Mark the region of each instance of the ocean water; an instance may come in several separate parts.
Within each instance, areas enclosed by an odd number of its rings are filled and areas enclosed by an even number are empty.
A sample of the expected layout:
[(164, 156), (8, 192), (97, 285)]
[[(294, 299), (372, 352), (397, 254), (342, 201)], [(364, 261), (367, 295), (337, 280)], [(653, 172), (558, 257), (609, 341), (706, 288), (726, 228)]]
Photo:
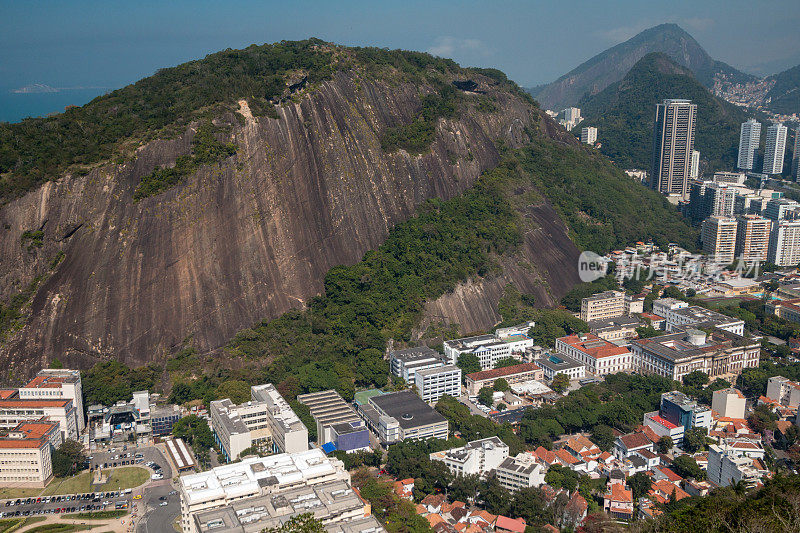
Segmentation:
[(18, 122), (25, 118), (44, 116), (54, 113), (63, 112), (66, 106), (73, 105), (81, 106), (95, 98), (110, 91), (110, 89), (101, 88), (85, 89), (67, 89), (52, 93), (14, 93), (6, 88), (0, 90), (0, 122)]

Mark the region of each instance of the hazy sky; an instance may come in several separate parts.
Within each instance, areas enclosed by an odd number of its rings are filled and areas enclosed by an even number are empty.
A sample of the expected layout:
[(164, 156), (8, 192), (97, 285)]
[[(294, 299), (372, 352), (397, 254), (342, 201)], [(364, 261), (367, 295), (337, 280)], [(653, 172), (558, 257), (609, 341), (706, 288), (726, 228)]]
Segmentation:
[(636, 34), (639, 30), (664, 22), (678, 22), (714, 57), (754, 74), (769, 74), (800, 63), (800, 0), (654, 1), (645, 0), (572, 2), (567, 0), (555, 1), (505, 2), (382, 1), (360, 2), (341, 0), (320, 1), (284, 0), (280, 2), (177, 0), (119, 2), (0, 0), (0, 91), (35, 83), (61, 87), (88, 86), (119, 87), (152, 73), (159, 67), (169, 66), (225, 48), (313, 36), (343, 44), (422, 50), (454, 58), (464, 66), (497, 66), (523, 86), (551, 81), (595, 54)]

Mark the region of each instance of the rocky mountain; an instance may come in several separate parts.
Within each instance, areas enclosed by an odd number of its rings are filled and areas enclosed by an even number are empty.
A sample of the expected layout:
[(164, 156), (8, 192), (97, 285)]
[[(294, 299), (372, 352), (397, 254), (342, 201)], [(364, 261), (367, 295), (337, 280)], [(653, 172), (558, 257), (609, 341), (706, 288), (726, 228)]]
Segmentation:
[(656, 26), (643, 31), (630, 39), (598, 54), (553, 82), (540, 88), (532, 94), (544, 108), (558, 110), (571, 105), (576, 105), (586, 97), (597, 94), (613, 83), (620, 81), (635, 64), (647, 54), (655, 52), (664, 53), (680, 65), (691, 70), (699, 81), (706, 87), (721, 91), (730, 85), (757, 80), (755, 76), (743, 73), (723, 62), (712, 59), (695, 39), (676, 24), (669, 23)]
[(655, 104), (667, 98), (688, 98), (698, 105), (698, 116), (695, 147), (701, 154), (701, 161), (713, 168), (734, 168), (740, 124), (748, 117), (743, 110), (713, 95), (694, 75), (691, 70), (680, 65), (664, 54), (653, 53), (645, 56), (630, 70), (622, 80), (611, 85), (599, 93), (586, 98), (579, 103), (585, 119), (581, 126), (596, 126), (598, 130), (598, 139), (602, 144), (601, 151), (623, 168), (650, 168), (652, 153), (652, 132)]
[[(493, 326), (499, 287), (512, 282), (542, 306), (552, 305), (578, 281), (575, 265), (579, 246), (602, 250), (644, 237), (665, 241), (691, 238), (691, 231), (658, 195), (637, 185), (555, 125), (500, 71), (462, 68), (451, 61), (411, 52), (348, 48), (312, 40), (225, 51), (169, 69), (61, 115), (0, 126), (0, 228), (0, 359), (11, 376), (22, 376), (57, 357), (63, 364), (84, 368), (112, 358), (133, 366), (161, 360), (185, 343), (204, 353), (224, 346), (238, 330), (309, 305), (324, 288), (339, 310), (383, 270), (342, 281), (333, 273), (341, 265), (353, 265), (356, 273), (399, 223), (417, 215), (424, 204), (430, 217), (402, 227), (418, 242), (397, 265), (406, 264), (421, 275), (435, 273), (424, 258), (443, 250), (426, 250), (424, 243), (440, 239), (455, 255), (435, 259), (452, 271), (408, 292), (362, 304), (365, 311), (417, 294), (434, 297), (451, 291), (461, 296), (436, 302), (437, 314), (476, 330)], [(310, 321), (306, 335), (334, 335), (333, 317), (352, 327), (360, 321), (333, 311)], [(494, 251), (479, 243), (493, 234), (514, 244)], [(422, 318), (424, 305), (414, 298), (402, 319)], [(513, 207), (514, 229), (495, 228)], [(237, 334), (237, 353), (244, 353), (251, 333)], [(454, 211), (455, 221), (435, 218), (445, 206)], [(448, 234), (463, 233), (464, 247), (453, 246)], [(380, 346), (357, 331), (356, 345)], [(482, 175), (494, 185), (471, 193)], [(375, 336), (409, 329), (384, 325)], [(334, 345), (327, 341), (309, 349), (304, 356)], [(405, 277), (385, 282), (401, 291)], [(475, 217), (458, 217), (459, 209), (475, 210)], [(461, 204), (425, 203), (458, 199), (467, 192)], [(624, 214), (608, 207), (630, 203)], [(468, 268), (478, 251), (487, 255)], [(481, 290), (462, 291), (462, 282)]]

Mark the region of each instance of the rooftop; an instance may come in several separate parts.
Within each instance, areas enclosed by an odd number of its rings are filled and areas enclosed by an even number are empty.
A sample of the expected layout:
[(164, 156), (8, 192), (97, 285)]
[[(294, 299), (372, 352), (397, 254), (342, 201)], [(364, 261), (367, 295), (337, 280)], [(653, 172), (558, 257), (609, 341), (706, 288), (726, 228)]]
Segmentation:
[(502, 377), (541, 370), (540, 366), (534, 362), (530, 362), (499, 368), (475, 372), (466, 375), (466, 377), (474, 381), (492, 380), (502, 378)]
[(599, 359), (621, 355), (629, 353), (629, 349), (618, 346), (595, 335), (590, 333), (583, 334), (575, 334), (557, 339), (557, 342), (561, 342), (570, 346), (584, 353), (594, 359)]
[(358, 421), (362, 421), (355, 412), (334, 389), (297, 396), (297, 401), (302, 404), (308, 406), (311, 415), (317, 423), (324, 427), (335, 424)]
[(387, 415), (396, 419), (402, 429), (406, 430), (411, 428), (446, 422), (446, 418), (433, 409), (416, 394), (409, 390), (372, 397), (370, 401)]
[(536, 360), (536, 363), (541, 367), (555, 373), (565, 370), (580, 367), (584, 365), (573, 359), (563, 354), (544, 353), (542, 358)]
[(17, 408), (27, 408), (31, 409), (36, 408), (57, 408), (59, 407), (66, 408), (72, 405), (72, 399), (66, 399), (53, 400), (45, 399), (21, 399), (14, 398), (10, 399), (0, 399), (0, 409)]

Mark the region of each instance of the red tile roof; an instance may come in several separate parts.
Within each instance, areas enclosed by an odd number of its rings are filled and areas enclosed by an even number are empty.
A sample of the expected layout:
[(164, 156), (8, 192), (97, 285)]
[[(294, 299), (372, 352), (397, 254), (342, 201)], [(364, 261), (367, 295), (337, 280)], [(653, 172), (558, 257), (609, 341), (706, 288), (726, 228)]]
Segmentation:
[(619, 438), (628, 450), (644, 447), (652, 445), (652, 442), (644, 433), (638, 432), (624, 435)]
[(664, 418), (659, 415), (650, 415), (650, 419), (664, 427), (668, 429), (676, 429), (677, 425), (674, 424), (668, 420)]
[(42, 408), (47, 407), (65, 407), (73, 402), (69, 399), (59, 400), (37, 399), (0, 399), (0, 409), (7, 408), (34, 408), (38, 407)]
[(524, 533), (526, 526), (526, 521), (521, 518), (514, 519), (501, 515), (497, 519), (494, 527), (510, 531), (517, 533)]
[(467, 374), (467, 377), (474, 381), (481, 381), (491, 379), (498, 379), (502, 377), (523, 373), (533, 372), (541, 370), (538, 364), (530, 362), (499, 368), (475, 372), (473, 373)]
[(26, 384), (23, 388), (61, 388), (66, 379), (62, 377), (50, 376), (37, 376)]
[(618, 346), (595, 335), (590, 333), (579, 335), (573, 334), (556, 340), (563, 342), (595, 359), (600, 359), (630, 353), (628, 349), (623, 347)]

